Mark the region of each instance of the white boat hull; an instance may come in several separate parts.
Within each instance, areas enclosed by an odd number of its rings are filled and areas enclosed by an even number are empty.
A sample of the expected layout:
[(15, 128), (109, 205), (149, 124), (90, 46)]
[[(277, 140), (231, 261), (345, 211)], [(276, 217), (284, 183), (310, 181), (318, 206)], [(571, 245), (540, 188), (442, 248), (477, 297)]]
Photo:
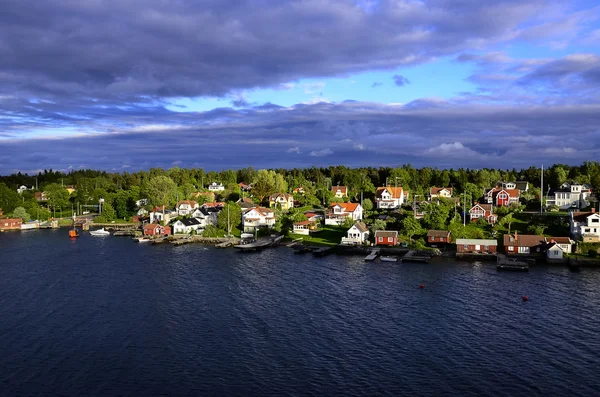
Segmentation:
[(111, 233), (103, 229), (99, 229), (99, 230), (90, 231), (90, 235), (95, 236), (109, 236), (110, 234)]
[(397, 262), (397, 258), (389, 257), (380, 257), (380, 260), (386, 262)]

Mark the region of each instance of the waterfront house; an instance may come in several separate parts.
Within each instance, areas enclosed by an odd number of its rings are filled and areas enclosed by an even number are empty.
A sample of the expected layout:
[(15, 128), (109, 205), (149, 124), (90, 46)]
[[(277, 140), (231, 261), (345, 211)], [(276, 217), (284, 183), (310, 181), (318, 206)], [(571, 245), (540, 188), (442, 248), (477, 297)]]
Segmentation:
[(497, 251), (497, 240), (487, 239), (457, 239), (456, 241), (457, 253), (462, 254), (478, 253), (483, 254), (495, 254)]
[(504, 234), (504, 250), (507, 255), (535, 255), (543, 252), (546, 244), (543, 236), (537, 235), (531, 235), (519, 234), (516, 232), (513, 234)]
[(296, 234), (309, 235), (311, 231), (313, 231), (317, 230), (317, 223), (313, 221), (309, 220), (298, 222), (297, 222), (293, 224), (293, 233)]
[(11, 230), (21, 230), (22, 220), (21, 218), (3, 218), (1, 219), (0, 220), (0, 231)]
[(294, 203), (293, 194), (283, 193), (277, 193), (269, 197), (269, 204), (270, 208), (274, 208), (278, 207), (282, 210), (288, 210), (294, 207)]
[(225, 189), (224, 185), (221, 183), (215, 182), (211, 182), (213, 183), (209, 184), (208, 189), (210, 191), (224, 191)]
[(563, 260), (566, 253), (561, 247), (561, 246), (555, 243), (551, 243), (546, 246), (546, 256), (549, 261), (558, 261)]
[(368, 240), (369, 235), (369, 231), (365, 223), (361, 222), (356, 222), (353, 226), (349, 228), (347, 232), (347, 236), (341, 239), (341, 244), (348, 245), (358, 245), (366, 243)]
[(173, 225), (173, 234), (189, 234), (193, 231), (198, 231), (201, 227), (201, 221), (196, 218), (188, 218), (176, 221)]
[(600, 242), (600, 214), (597, 214), (594, 207), (590, 212), (569, 212), (570, 230), (573, 238), (582, 240), (584, 242)]
[(427, 234), (427, 242), (431, 244), (446, 244), (451, 242), (451, 235), (450, 231), (442, 230), (429, 230)]
[(555, 205), (562, 209), (577, 208), (581, 208), (589, 206), (589, 199), (592, 193), (589, 186), (580, 184), (575, 182), (566, 182), (557, 189), (555, 190), (551, 190), (547, 197), (546, 206)]
[(398, 244), (398, 231), (376, 230), (374, 236), (376, 245), (394, 246)]
[(199, 208), (199, 204), (195, 201), (191, 200), (183, 200), (178, 203), (176, 209), (178, 216), (182, 216), (189, 215), (195, 209)]
[(376, 191), (376, 207), (379, 209), (396, 209), (400, 207), (408, 198), (408, 193), (404, 191), (402, 187), (394, 187), (389, 186), (385, 187), (378, 187)]
[(160, 222), (166, 225), (166, 224), (170, 223), (171, 219), (177, 217), (177, 212), (169, 209), (166, 209), (165, 206), (156, 206), (149, 214), (150, 219), (151, 223)]
[(430, 195), (429, 193), (430, 199), (431, 199), (439, 197), (444, 198), (451, 198), (452, 196), (453, 188), (451, 187), (441, 187), (443, 188), (437, 187), (431, 187), (430, 190)]
[(575, 243), (571, 238), (567, 237), (547, 237), (546, 236), (545, 241), (548, 245), (555, 244), (559, 246), (564, 253), (569, 254), (573, 252), (573, 246)]
[(157, 223), (151, 223), (144, 225), (143, 232), (145, 236), (166, 236), (171, 234), (171, 228), (168, 226), (163, 226)]
[(348, 188), (345, 186), (336, 186), (331, 188), (332, 193), (334, 194), (335, 198), (340, 199), (348, 196)]
[(244, 210), (242, 214), (242, 223), (244, 232), (253, 232), (257, 229), (261, 228), (265, 228), (270, 229), (275, 225), (276, 220), (274, 211), (268, 208), (262, 207), (255, 207)]
[(493, 206), (490, 204), (486, 204), (476, 203), (469, 211), (469, 217), (472, 222), (476, 221), (481, 218), (485, 219), (489, 224), (495, 224), (497, 220), (497, 216), (493, 212)]
[(363, 210), (362, 206), (358, 203), (349, 203), (335, 202), (331, 204), (325, 217), (325, 225), (340, 225), (344, 223), (347, 218), (349, 218), (355, 221), (362, 220), (363, 218)]

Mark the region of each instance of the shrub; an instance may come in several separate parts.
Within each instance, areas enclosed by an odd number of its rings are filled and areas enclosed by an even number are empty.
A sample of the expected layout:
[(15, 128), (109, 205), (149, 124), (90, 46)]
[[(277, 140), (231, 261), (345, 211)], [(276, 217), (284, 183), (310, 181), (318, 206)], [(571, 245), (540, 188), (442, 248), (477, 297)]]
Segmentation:
[(592, 258), (596, 258), (598, 256), (598, 252), (596, 250), (592, 249), (591, 248), (588, 252), (588, 256)]

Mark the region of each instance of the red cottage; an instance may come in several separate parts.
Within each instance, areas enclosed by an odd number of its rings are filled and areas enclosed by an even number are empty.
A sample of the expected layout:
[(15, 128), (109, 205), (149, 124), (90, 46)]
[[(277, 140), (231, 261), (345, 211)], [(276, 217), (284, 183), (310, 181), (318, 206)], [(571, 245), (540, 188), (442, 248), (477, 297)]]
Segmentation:
[(435, 244), (443, 244), (450, 243), (450, 233), (449, 231), (437, 230), (429, 230), (427, 234), (427, 239), (428, 243)]
[(386, 245), (393, 246), (398, 244), (398, 233), (397, 231), (393, 231), (377, 230), (375, 233), (375, 244), (378, 245)]
[(22, 219), (18, 218), (3, 218), (5, 219), (0, 219), (0, 230), (20, 230), (22, 222)]
[(169, 235), (171, 234), (171, 230), (169, 226), (163, 226), (159, 224), (155, 223), (149, 223), (151, 224), (146, 224), (144, 227), (144, 235), (149, 236), (156, 236)]

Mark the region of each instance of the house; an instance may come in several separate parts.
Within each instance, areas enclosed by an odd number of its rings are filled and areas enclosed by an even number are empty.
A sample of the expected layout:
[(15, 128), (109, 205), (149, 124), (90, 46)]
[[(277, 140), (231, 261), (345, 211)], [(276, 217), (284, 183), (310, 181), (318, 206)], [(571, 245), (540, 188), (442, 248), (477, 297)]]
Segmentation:
[(555, 205), (562, 209), (577, 208), (581, 208), (589, 206), (589, 199), (592, 193), (590, 188), (586, 185), (579, 184), (575, 182), (565, 183), (557, 189), (550, 192), (547, 197), (546, 206)]
[(71, 194), (76, 191), (76, 187), (73, 185), (66, 185), (65, 188), (69, 194)]
[(310, 212), (305, 212), (304, 215), (311, 221), (320, 223), (323, 218), (324, 218), (323, 214), (309, 211)]
[(489, 224), (495, 224), (497, 220), (497, 215), (493, 214), (493, 206), (490, 204), (484, 204), (476, 203), (469, 211), (470, 221), (476, 221), (481, 218), (485, 219)]
[(396, 231), (377, 230), (374, 235), (375, 239), (375, 245), (384, 245), (393, 246), (398, 244), (398, 232)]
[(515, 184), (515, 188), (521, 191), (522, 192), (527, 192), (529, 189), (529, 183), (526, 181), (516, 181)]
[(0, 231), (9, 230), (21, 230), (22, 220), (21, 218), (3, 218), (1, 219), (0, 220)]
[(505, 253), (509, 255), (534, 255), (543, 251), (545, 246), (544, 237), (539, 235), (526, 235), (516, 233), (512, 234), (504, 234), (504, 245)]
[(136, 216), (145, 216), (149, 214), (149, 213), (146, 209), (142, 207), (143, 208), (139, 208), (136, 213)]
[(22, 194), (25, 191), (29, 190), (33, 190), (35, 189), (32, 185), (31, 189), (24, 185), (23, 185), (16, 189), (18, 194)]
[(157, 223), (150, 223), (145, 225), (144, 224), (143, 232), (145, 236), (163, 236), (170, 235), (171, 233), (171, 228), (168, 226), (163, 226)]
[(562, 260), (564, 259), (564, 254), (566, 253), (558, 244), (554, 243), (551, 243), (546, 246), (546, 256), (549, 261), (553, 261)]
[(256, 206), (256, 205), (250, 198), (246, 197), (242, 197), (236, 202), (242, 209), (246, 209), (251, 208)]
[(305, 189), (302, 187), (297, 187), (299, 188), (295, 188), (292, 192), (294, 194), (299, 194), (304, 195), (305, 193)]
[(149, 199), (145, 198), (147, 199), (140, 199), (135, 202), (136, 207), (139, 208), (141, 207), (149, 204)]
[(358, 203), (347, 203), (335, 202), (331, 204), (325, 217), (325, 225), (340, 225), (344, 223), (347, 217), (355, 221), (362, 220), (363, 218), (363, 210), (362, 206)]
[(170, 219), (177, 217), (177, 212), (172, 210), (166, 209), (165, 206), (156, 206), (149, 214), (150, 219), (151, 223), (157, 222), (161, 222), (167, 224), (172, 220)]
[(350, 245), (357, 245), (367, 243), (369, 235), (369, 231), (365, 223), (361, 222), (356, 222), (353, 226), (348, 229), (347, 233), (347, 237), (343, 237), (341, 240), (341, 244)]
[(47, 197), (46, 192), (35, 192), (34, 195), (35, 199), (40, 202), (43, 201), (47, 201)]
[(331, 190), (336, 198), (340, 199), (348, 196), (348, 190), (346, 186), (334, 186), (336, 187), (332, 187)]
[(220, 209), (224, 208), (225, 204), (225, 202), (218, 202), (215, 201), (211, 202), (206, 202), (200, 206), (202, 207), (200, 208), (215, 208), (220, 210)]
[(202, 197), (206, 202), (214, 202), (215, 200), (215, 194), (212, 192), (193, 192), (195, 193), (191, 193), (190, 196), (192, 198), (198, 198)]
[(209, 184), (208, 189), (210, 191), (224, 191), (225, 189), (224, 185), (222, 183), (212, 182), (213, 183)]
[(173, 234), (189, 234), (193, 231), (198, 231), (198, 229), (202, 229), (200, 220), (196, 218), (188, 218), (176, 221), (173, 225)]
[(519, 203), (520, 193), (519, 189), (500, 189), (494, 193), (494, 202), (496, 206), (508, 206), (514, 203)]
[(242, 214), (242, 224), (244, 232), (252, 232), (259, 228), (265, 228), (269, 229), (274, 226), (276, 220), (274, 211), (268, 208), (260, 207), (255, 207), (244, 210)]
[(317, 223), (313, 221), (309, 220), (298, 222), (297, 222), (293, 224), (293, 233), (296, 234), (309, 235), (310, 232), (316, 230), (317, 228)]
[(427, 234), (427, 242), (431, 244), (446, 244), (451, 242), (451, 235), (450, 231), (440, 230), (429, 230)]
[(497, 251), (497, 240), (485, 239), (457, 239), (456, 241), (457, 253), (461, 254), (465, 253), (495, 254)]
[(183, 216), (188, 215), (195, 209), (199, 208), (199, 204), (195, 201), (191, 200), (185, 200), (181, 201), (177, 204), (176, 209), (178, 216)]
[(569, 254), (573, 252), (573, 246), (575, 243), (571, 238), (567, 237), (546, 237), (545, 240), (547, 244), (555, 244), (559, 246), (563, 252)]
[(593, 207), (590, 212), (569, 212), (570, 230), (573, 238), (580, 239), (585, 242), (600, 242), (600, 214), (597, 213)]
[(451, 187), (443, 187), (441, 188), (437, 187), (434, 187), (430, 188), (430, 199), (433, 198), (439, 197), (448, 198), (452, 197), (453, 188)]
[(376, 205), (378, 209), (394, 209), (398, 208), (403, 205), (406, 199), (408, 199), (408, 193), (403, 191), (403, 187), (392, 187), (389, 186), (385, 187), (378, 187), (376, 193)]
[(245, 184), (244, 182), (239, 182), (238, 185), (241, 191), (244, 192), (249, 192), (252, 188), (253, 187), (249, 184)]
[(279, 193), (273, 195), (269, 197), (269, 204), (270, 208), (280, 207), (283, 210), (288, 210), (294, 207), (294, 203), (293, 194), (283, 193)]

